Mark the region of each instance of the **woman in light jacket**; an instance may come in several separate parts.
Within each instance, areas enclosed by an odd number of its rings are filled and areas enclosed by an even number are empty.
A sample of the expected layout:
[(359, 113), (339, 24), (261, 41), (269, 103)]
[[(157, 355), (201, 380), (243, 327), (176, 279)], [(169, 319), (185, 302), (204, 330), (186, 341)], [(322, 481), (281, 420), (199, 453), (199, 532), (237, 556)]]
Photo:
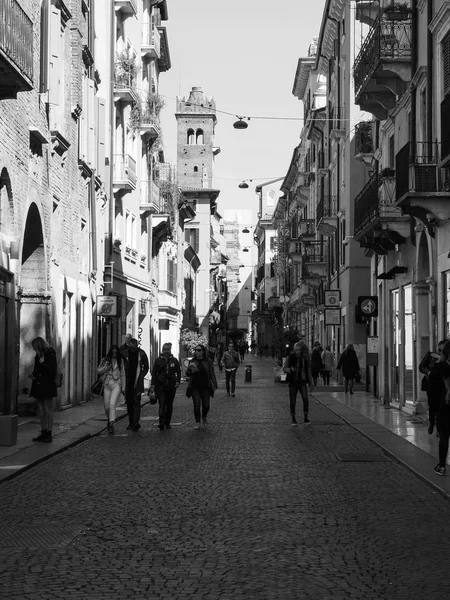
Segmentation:
[(324, 381), (324, 385), (330, 385), (330, 380), (331, 374), (334, 368), (334, 356), (331, 350), (330, 346), (326, 346), (325, 350), (323, 351), (321, 356), (323, 365), (322, 376)]
[(214, 394), (215, 389), (217, 389), (217, 381), (212, 361), (208, 358), (206, 349), (202, 344), (197, 344), (194, 353), (194, 357), (190, 362), (189, 366), (186, 371), (186, 376), (190, 378), (188, 386), (189, 392), (192, 396), (194, 407), (195, 429), (201, 429), (200, 418), (202, 416), (203, 426), (207, 427), (207, 417), (210, 407), (210, 399)]
[(115, 414), (117, 400), (122, 392), (125, 394), (126, 386), (126, 376), (124, 360), (121, 354), (120, 349), (117, 345), (112, 345), (105, 358), (101, 360), (97, 372), (103, 379), (104, 389), (103, 393), (104, 401), (104, 408), (108, 421), (107, 427), (110, 434), (114, 434)]

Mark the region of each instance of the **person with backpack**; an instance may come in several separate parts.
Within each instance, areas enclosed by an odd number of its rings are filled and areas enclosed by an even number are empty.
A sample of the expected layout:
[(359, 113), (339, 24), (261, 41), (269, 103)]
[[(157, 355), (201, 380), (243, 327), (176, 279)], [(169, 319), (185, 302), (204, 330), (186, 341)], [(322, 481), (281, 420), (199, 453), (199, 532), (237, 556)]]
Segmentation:
[(304, 421), (305, 425), (311, 423), (308, 416), (309, 410), (309, 402), (307, 386), (312, 390), (314, 385), (311, 369), (309, 350), (306, 344), (301, 341), (294, 343), (293, 352), (286, 357), (283, 368), (283, 371), (288, 374), (290, 408), (290, 412), (293, 426), (297, 426), (296, 413), (296, 402), (297, 394), (300, 393), (303, 403)]
[(57, 390), (56, 379), (58, 370), (55, 350), (41, 337), (36, 337), (32, 342), (32, 347), (35, 352), (34, 367), (29, 377), (32, 381), (30, 392), (30, 397), (34, 397), (37, 401), (39, 418), (41, 426), (41, 433), (32, 439), (33, 442), (37, 442), (52, 443), (53, 409), (53, 399), (57, 394)]
[(150, 395), (154, 394), (159, 403), (159, 430), (171, 429), (171, 421), (173, 410), (173, 404), (177, 388), (181, 382), (181, 370), (179, 361), (171, 354), (172, 345), (169, 341), (163, 344), (161, 355), (156, 359), (152, 369), (151, 376)]

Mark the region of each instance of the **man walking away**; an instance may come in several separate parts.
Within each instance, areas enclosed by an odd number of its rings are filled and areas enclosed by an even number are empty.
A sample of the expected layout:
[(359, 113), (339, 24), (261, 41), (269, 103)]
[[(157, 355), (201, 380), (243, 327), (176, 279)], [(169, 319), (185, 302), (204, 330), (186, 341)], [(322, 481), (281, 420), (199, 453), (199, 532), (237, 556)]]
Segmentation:
[(299, 391), (303, 401), (304, 423), (309, 424), (310, 422), (308, 417), (309, 403), (307, 386), (308, 384), (311, 390), (314, 388), (311, 370), (310, 359), (308, 347), (302, 342), (296, 342), (294, 345), (294, 352), (289, 355), (285, 360), (283, 371), (288, 374), (289, 382), (289, 389), (290, 409), (293, 426), (297, 425), (296, 414), (296, 400), (297, 394)]
[(180, 384), (181, 380), (181, 370), (179, 361), (172, 355), (171, 350), (172, 344), (168, 342), (163, 345), (161, 354), (156, 360), (152, 368), (150, 393), (154, 393), (159, 402), (159, 430), (171, 429), (171, 420), (173, 409), (173, 404), (177, 388)]
[(149, 370), (149, 363), (148, 358), (144, 350), (138, 348), (138, 343), (135, 338), (131, 338), (126, 347), (121, 353), (126, 360), (126, 398), (127, 410), (129, 421), (128, 430), (138, 431), (141, 427), (140, 423), (141, 405), (141, 396), (144, 391), (144, 379)]
[(132, 338), (132, 335), (129, 333), (128, 332), (125, 336), (124, 342), (125, 343), (120, 346), (120, 352), (123, 353), (123, 351), (127, 350), (128, 346), (129, 348), (129, 343)]
[(228, 346), (228, 350), (224, 352), (221, 363), (224, 368), (225, 368), (227, 396), (230, 396), (230, 385), (231, 387), (231, 396), (235, 398), (236, 373), (240, 363), (238, 354), (234, 348), (234, 344), (231, 342)]

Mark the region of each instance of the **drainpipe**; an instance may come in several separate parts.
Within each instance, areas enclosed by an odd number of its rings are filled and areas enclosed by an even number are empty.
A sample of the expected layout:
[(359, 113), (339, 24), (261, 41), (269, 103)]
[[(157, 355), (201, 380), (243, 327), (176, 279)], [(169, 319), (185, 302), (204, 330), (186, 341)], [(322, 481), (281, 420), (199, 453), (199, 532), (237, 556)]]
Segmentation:
[(433, 38), (429, 28), (429, 26), (433, 18), (433, 0), (428, 0), (427, 5), (427, 121), (426, 125), (427, 135), (427, 142), (432, 142), (433, 132), (433, 91), (432, 87), (433, 83), (433, 75), (432, 71), (433, 67)]
[(109, 252), (110, 262), (113, 262), (113, 236), (115, 209), (115, 203), (113, 185), (114, 163), (115, 120), (114, 86), (115, 68), (115, 11), (114, 2), (111, 2), (110, 25), (111, 44), (110, 49), (110, 129), (110, 186), (109, 235)]
[[(417, 101), (417, 90), (414, 84), (411, 88), (411, 115), (410, 132), (409, 132), (411, 144), (410, 155), (415, 156), (416, 154), (416, 137)], [(417, 23), (417, 0), (412, 0), (412, 74), (413, 78), (417, 70), (417, 44), (418, 40)]]

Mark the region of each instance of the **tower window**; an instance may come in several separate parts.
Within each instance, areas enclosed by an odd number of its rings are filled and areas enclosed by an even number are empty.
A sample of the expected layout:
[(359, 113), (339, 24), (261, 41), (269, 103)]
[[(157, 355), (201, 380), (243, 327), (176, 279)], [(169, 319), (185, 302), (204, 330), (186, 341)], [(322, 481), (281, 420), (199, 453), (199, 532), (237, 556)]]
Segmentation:
[(196, 174), (198, 171), (198, 167), (196, 166), (195, 165), (193, 169)]
[(204, 143), (204, 133), (202, 129), (197, 129), (196, 134), (196, 144), (199, 145), (203, 145)]
[(193, 145), (194, 143), (194, 130), (192, 129), (188, 129), (187, 132), (187, 144), (189, 145)]

